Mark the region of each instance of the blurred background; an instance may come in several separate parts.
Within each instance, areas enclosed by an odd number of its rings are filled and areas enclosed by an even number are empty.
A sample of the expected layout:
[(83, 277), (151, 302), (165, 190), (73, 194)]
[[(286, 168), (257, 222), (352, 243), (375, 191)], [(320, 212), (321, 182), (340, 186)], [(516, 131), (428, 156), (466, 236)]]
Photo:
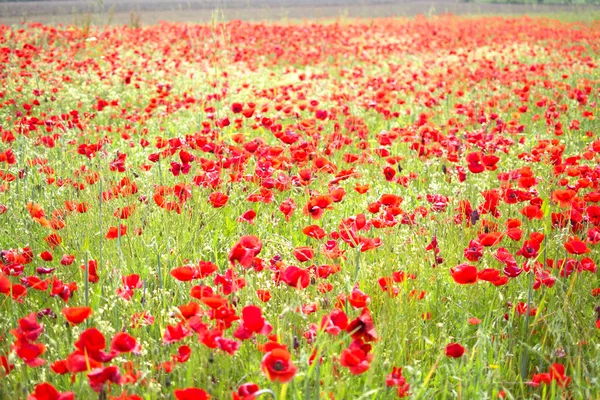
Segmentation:
[(503, 14), (510, 15), (568, 13), (600, 13), (600, 0), (56, 0), (0, 0), (0, 23), (11, 24), (26, 22), (60, 23), (129, 24), (152, 24), (161, 21), (208, 22), (216, 20), (223, 21), (237, 19), (253, 21), (264, 20), (297, 20), (319, 18), (350, 18), (361, 17), (366, 18), (399, 16), (430, 15), (447, 13), (458, 14)]

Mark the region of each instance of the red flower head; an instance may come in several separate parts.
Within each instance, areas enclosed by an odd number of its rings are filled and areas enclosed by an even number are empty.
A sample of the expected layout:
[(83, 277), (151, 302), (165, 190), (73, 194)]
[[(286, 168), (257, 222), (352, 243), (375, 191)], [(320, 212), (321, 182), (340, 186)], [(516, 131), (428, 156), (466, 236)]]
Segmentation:
[(340, 364), (345, 367), (349, 368), (351, 374), (356, 375), (362, 374), (368, 370), (373, 357), (370, 344), (366, 344), (360, 339), (353, 341), (349, 347), (343, 350), (340, 356)]
[(237, 262), (244, 267), (249, 267), (253, 264), (254, 259), (260, 252), (262, 248), (262, 243), (258, 237), (254, 236), (242, 236), (238, 242), (234, 246), (231, 250), (229, 254), (229, 259), (231, 263)]
[(460, 358), (464, 354), (465, 350), (463, 346), (458, 343), (451, 343), (447, 345), (445, 352), (446, 356), (453, 358)]
[(209, 197), (209, 201), (212, 205), (215, 208), (219, 208), (223, 207), (227, 204), (228, 200), (228, 196), (222, 193), (218, 192), (213, 192)]
[(372, 341), (376, 341), (378, 339), (374, 324), (370, 313), (369, 309), (365, 307), (362, 312), (360, 316), (350, 322), (346, 328), (346, 331), (351, 335), (354, 340), (362, 339), (368, 342)]
[(294, 255), (296, 259), (300, 262), (304, 262), (309, 261), (314, 257), (314, 250), (311, 248), (306, 246), (304, 247), (298, 247), (294, 249)]
[(52, 384), (44, 382), (37, 385), (33, 393), (26, 398), (29, 400), (72, 400), (75, 398), (73, 392), (65, 392), (61, 393), (56, 390)]
[(474, 284), (477, 280), (477, 276), (478, 272), (476, 267), (468, 264), (461, 264), (451, 269), (450, 270), (452, 277), (456, 283), (461, 284)]
[(75, 325), (81, 324), (83, 322), (92, 314), (92, 308), (84, 306), (82, 307), (67, 307), (63, 308), (62, 312), (65, 317), (70, 324)]
[(264, 355), (262, 361), (261, 368), (263, 372), (269, 380), (284, 383), (288, 382), (292, 380), (298, 368), (292, 363), (290, 354), (286, 349), (280, 348), (275, 348)]
[(188, 388), (186, 389), (176, 389), (174, 392), (175, 398), (178, 400), (208, 400), (212, 397), (203, 390), (198, 388)]
[(590, 252), (590, 250), (583, 241), (576, 237), (573, 237), (563, 245), (569, 254), (577, 254), (575, 255), (585, 254)]

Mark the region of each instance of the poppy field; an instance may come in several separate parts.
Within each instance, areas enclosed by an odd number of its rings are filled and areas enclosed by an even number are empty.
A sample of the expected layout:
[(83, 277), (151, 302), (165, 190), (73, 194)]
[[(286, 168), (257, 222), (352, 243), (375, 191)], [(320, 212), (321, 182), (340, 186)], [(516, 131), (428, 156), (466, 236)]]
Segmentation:
[(232, 22), (197, 25), (167, 22), (147, 27), (107, 26), (0, 25), (0, 398), (40, 400), (93, 399), (433, 399), (588, 399), (600, 397), (600, 283), (597, 270), (600, 246), (600, 24), (526, 18), (443, 16), (292, 24)]

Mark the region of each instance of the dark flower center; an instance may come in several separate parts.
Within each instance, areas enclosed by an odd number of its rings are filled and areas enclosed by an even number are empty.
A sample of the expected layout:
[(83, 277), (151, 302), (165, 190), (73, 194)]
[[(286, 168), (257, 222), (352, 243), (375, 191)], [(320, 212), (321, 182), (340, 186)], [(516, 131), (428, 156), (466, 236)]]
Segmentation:
[(278, 372), (280, 372), (284, 370), (285, 368), (284, 363), (281, 361), (279, 360), (272, 364), (272, 369)]

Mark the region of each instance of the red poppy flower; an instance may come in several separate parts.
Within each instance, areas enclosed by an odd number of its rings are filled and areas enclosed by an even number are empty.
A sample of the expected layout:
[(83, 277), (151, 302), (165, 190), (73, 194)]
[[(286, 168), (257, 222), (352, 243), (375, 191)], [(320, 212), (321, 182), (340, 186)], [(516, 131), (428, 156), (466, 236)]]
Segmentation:
[(38, 357), (45, 353), (46, 347), (41, 343), (32, 343), (24, 339), (19, 339), (10, 347), (15, 351), (17, 356), (23, 360), (27, 366), (34, 368), (45, 364), (46, 361)]
[(183, 266), (181, 267), (177, 267), (170, 271), (171, 276), (180, 281), (186, 282), (195, 279), (197, 276), (195, 269), (190, 266)]
[(179, 341), (192, 334), (193, 332), (180, 323), (174, 326), (168, 324), (164, 332), (163, 339), (163, 344), (168, 344), (173, 343)]
[(560, 207), (565, 207), (565, 208), (570, 206), (572, 201), (577, 194), (578, 193), (573, 190), (568, 189), (566, 190), (557, 190), (553, 191), (552, 196), (552, 200), (560, 205)]
[(362, 311), (361, 315), (355, 319), (350, 322), (346, 328), (346, 331), (356, 340), (360, 339), (368, 342), (372, 341), (376, 341), (378, 338), (371, 314), (369, 309), (366, 306)]
[(294, 249), (294, 255), (296, 259), (300, 262), (304, 262), (309, 261), (314, 257), (314, 251), (312, 248), (308, 247), (298, 247)]
[(590, 252), (590, 250), (583, 241), (576, 237), (573, 237), (563, 244), (565, 248), (569, 254), (577, 254), (575, 255), (585, 254)]
[(245, 223), (253, 224), (257, 214), (256, 213), (253, 209), (250, 209), (243, 214), (239, 217), (238, 217), (236, 221), (239, 222), (247, 222)]
[(73, 392), (66, 392), (60, 393), (54, 386), (46, 382), (44, 382), (37, 385), (33, 393), (28, 396), (28, 400), (73, 400), (75, 397)]
[(101, 392), (107, 383), (113, 383), (119, 385), (125, 383), (124, 377), (120, 373), (118, 367), (114, 366), (110, 366), (106, 367), (102, 367), (94, 369), (87, 374), (89, 381), (90, 387), (97, 393)]
[(281, 276), (281, 280), (290, 286), (299, 289), (303, 289), (309, 286), (310, 282), (310, 275), (308, 270), (303, 269), (296, 266), (288, 266), (282, 271)]
[(293, 199), (290, 198), (285, 200), (280, 204), (279, 209), (284, 215), (287, 222), (289, 222), (290, 219), (296, 208), (296, 205)]
[(62, 309), (62, 313), (70, 324), (75, 325), (79, 325), (92, 315), (92, 308), (85, 306), (81, 307), (66, 307)]
[(212, 205), (215, 208), (219, 208), (223, 207), (227, 204), (229, 197), (226, 195), (222, 193), (218, 192), (213, 192), (209, 197), (209, 201)]
[(556, 381), (559, 387), (565, 387), (569, 385), (571, 381), (571, 378), (565, 375), (565, 366), (562, 364), (556, 363), (552, 364), (548, 373), (544, 373), (536, 374), (533, 376), (531, 381), (526, 384), (534, 387), (538, 387), (542, 383), (547, 385), (551, 385), (552, 381)]
[(254, 393), (258, 392), (260, 389), (258, 385), (253, 383), (245, 383), (240, 386), (237, 391), (232, 393), (232, 400), (254, 400), (255, 398)]
[(310, 215), (314, 219), (320, 219), (326, 210), (332, 209), (333, 198), (329, 195), (321, 195), (310, 199), (306, 205), (303, 210), (305, 215)]
[(451, 275), (455, 282), (459, 284), (472, 284), (476, 282), (478, 273), (477, 268), (468, 264), (462, 264), (450, 269)]
[(120, 227), (110, 227), (106, 235), (106, 239), (112, 240), (117, 238), (120, 236), (125, 236), (127, 232), (127, 227), (124, 225), (120, 225)]
[(172, 355), (172, 359), (177, 362), (182, 363), (184, 363), (188, 361), (191, 355), (192, 351), (190, 347), (185, 345), (179, 347), (176, 355)]
[(198, 388), (188, 388), (186, 389), (177, 389), (174, 391), (174, 395), (177, 400), (208, 400), (212, 397), (203, 390)]
[(48, 252), (49, 251), (45, 251), (40, 254), (40, 258), (41, 258), (45, 261), (49, 262), (53, 260), (53, 256), (52, 253)]
[(468, 247), (464, 250), (464, 255), (466, 259), (472, 262), (476, 262), (483, 256), (484, 246), (479, 243), (479, 242), (475, 240), (471, 240)]
[[(91, 283), (96, 283), (99, 281), (98, 270), (97, 272), (98, 267), (97, 262), (96, 260), (89, 260), (87, 266), (88, 277), (88, 281)], [(81, 269), (85, 271), (87, 269), (86, 268), (85, 264), (80, 266)]]
[(401, 398), (409, 396), (410, 386), (407, 382), (405, 377), (402, 374), (402, 367), (393, 367), (392, 372), (386, 376), (386, 386), (391, 387), (395, 386), (397, 389), (397, 394), (399, 398)]
[(264, 335), (268, 335), (272, 331), (272, 327), (265, 319), (262, 314), (262, 310), (258, 307), (252, 305), (244, 307), (242, 311), (242, 323), (234, 333), (234, 337), (241, 340), (249, 339), (255, 333)]
[(66, 255), (63, 255), (60, 262), (62, 266), (67, 266), (72, 264), (74, 260), (74, 256), (65, 254)]
[(361, 308), (365, 307), (369, 304), (371, 300), (370, 297), (358, 289), (358, 287), (354, 287), (351, 293), (347, 298), (348, 302), (355, 308)]
[(311, 225), (304, 228), (303, 229), (303, 233), (308, 236), (319, 240), (323, 238), (327, 235), (325, 231), (320, 227), (316, 225)]
[(56, 247), (57, 247), (62, 243), (62, 239), (61, 236), (55, 233), (53, 233), (44, 238), (44, 240), (53, 251)]
[(526, 240), (528, 241), (524, 241), (523, 246), (518, 250), (516, 254), (522, 256), (526, 258), (534, 258), (538, 256), (538, 252), (540, 248), (540, 243), (536, 240)]
[(262, 359), (261, 368), (263, 372), (269, 380), (284, 383), (288, 382), (292, 380), (297, 370), (296, 366), (292, 363), (290, 353), (286, 350), (282, 348), (274, 348), (274, 349), (266, 353)]
[(141, 350), (141, 346), (137, 343), (136, 339), (127, 333), (123, 332), (118, 332), (113, 338), (111, 342), (110, 349), (112, 352), (123, 353), (127, 353), (132, 352), (135, 354), (139, 354)]
[(345, 367), (349, 368), (351, 374), (356, 375), (362, 374), (368, 370), (373, 357), (370, 344), (366, 344), (360, 339), (353, 341), (349, 347), (343, 350), (340, 356), (340, 364)]
[(462, 346), (458, 343), (451, 343), (446, 346), (446, 348), (445, 352), (446, 356), (453, 358), (460, 358), (464, 354), (465, 350), (463, 346)]
[(253, 264), (254, 259), (260, 252), (262, 248), (262, 243), (258, 237), (254, 236), (242, 236), (238, 242), (234, 245), (229, 254), (229, 259), (231, 263), (237, 262), (244, 267), (249, 267)]
[(0, 368), (1, 366), (4, 370), (4, 375), (8, 375), (15, 367), (14, 364), (10, 363), (9, 362), (7, 356), (3, 355), (1, 356), (0, 357)]
[(37, 340), (44, 330), (44, 328), (37, 320), (38, 318), (36, 313), (32, 313), (18, 320), (18, 329), (11, 331), (14, 336), (18, 338), (23, 338), (28, 341), (32, 342)]
[(270, 291), (261, 289), (257, 289), (256, 293), (257, 293), (258, 298), (263, 302), (268, 302), (271, 298), (272, 297)]

